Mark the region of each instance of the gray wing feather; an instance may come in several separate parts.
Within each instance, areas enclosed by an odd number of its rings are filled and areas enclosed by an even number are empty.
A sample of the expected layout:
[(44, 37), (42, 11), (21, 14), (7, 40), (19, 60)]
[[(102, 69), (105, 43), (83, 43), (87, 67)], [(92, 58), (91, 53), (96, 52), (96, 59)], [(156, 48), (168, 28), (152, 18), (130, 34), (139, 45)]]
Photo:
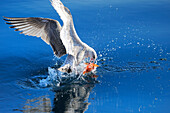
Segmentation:
[(64, 45), (63, 44), (61, 38), (60, 40), (60, 35), (61, 27), (58, 21), (52, 19), (44, 18), (35, 18), (31, 17), (27, 18), (14, 18), (4, 17), (4, 20), (8, 22), (5, 24), (13, 25), (9, 27), (12, 28), (16, 28), (15, 31), (22, 31), (19, 33), (31, 36), (42, 37), (40, 38), (48, 44), (50, 44), (54, 52), (54, 54), (60, 57), (66, 54), (66, 50)]

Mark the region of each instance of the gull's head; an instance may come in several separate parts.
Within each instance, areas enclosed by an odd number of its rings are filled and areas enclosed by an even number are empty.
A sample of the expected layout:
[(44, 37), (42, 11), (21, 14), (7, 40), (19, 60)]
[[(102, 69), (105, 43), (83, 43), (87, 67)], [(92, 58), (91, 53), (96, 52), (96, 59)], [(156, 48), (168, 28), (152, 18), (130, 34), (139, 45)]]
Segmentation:
[(95, 50), (94, 49), (90, 47), (88, 52), (88, 56), (86, 57), (89, 57), (91, 61), (95, 62), (97, 58), (97, 54)]

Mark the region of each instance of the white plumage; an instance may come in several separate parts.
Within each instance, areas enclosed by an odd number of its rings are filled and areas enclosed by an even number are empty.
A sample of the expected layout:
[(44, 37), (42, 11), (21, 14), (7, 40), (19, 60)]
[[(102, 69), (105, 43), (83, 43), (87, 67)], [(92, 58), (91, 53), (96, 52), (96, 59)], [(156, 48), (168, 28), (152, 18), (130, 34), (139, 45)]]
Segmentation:
[(97, 55), (94, 49), (90, 47), (86, 44), (82, 42), (76, 32), (75, 27), (74, 29), (73, 19), (71, 14), (68, 8), (64, 6), (60, 0), (50, 0), (52, 5), (59, 15), (61, 19), (63, 22), (63, 26), (61, 27), (60, 23), (56, 20), (45, 18), (35, 18), (31, 17), (25, 18), (14, 18), (4, 17), (4, 20), (8, 22), (7, 24), (14, 25), (9, 28), (16, 28), (15, 31), (22, 31), (19, 33), (31, 36), (41, 37), (43, 41), (44, 41), (51, 46), (56, 56), (60, 57), (66, 54), (68, 54), (68, 55), (64, 63), (59, 70), (65, 72), (72, 72), (79, 63), (83, 60), (89, 57), (92, 61), (96, 61)]

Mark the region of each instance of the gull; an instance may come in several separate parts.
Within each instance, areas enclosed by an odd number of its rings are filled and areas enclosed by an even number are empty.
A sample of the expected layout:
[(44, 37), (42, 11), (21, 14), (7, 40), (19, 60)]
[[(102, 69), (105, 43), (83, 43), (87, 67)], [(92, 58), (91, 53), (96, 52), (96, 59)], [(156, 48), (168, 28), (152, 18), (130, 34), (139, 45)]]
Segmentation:
[(90, 58), (90, 62), (94, 62), (97, 58), (97, 56), (96, 51), (85, 43), (81, 41), (75, 29), (72, 16), (70, 10), (66, 7), (63, 4), (60, 0), (50, 0), (51, 3), (54, 8), (57, 12), (63, 22), (63, 26), (61, 26), (59, 22), (57, 20), (46, 18), (37, 17), (19, 18), (4, 17), (4, 20), (7, 21), (6, 24), (13, 25), (9, 27), (11, 28), (15, 28), (15, 31), (21, 31), (20, 34), (23, 34), (31, 36), (41, 37), (42, 40), (52, 47), (54, 53), (57, 57), (61, 57), (67, 54), (67, 57), (62, 65), (58, 70), (62, 72), (70, 73), (74, 70), (76, 70), (76, 66), (77, 66), (86, 58)]

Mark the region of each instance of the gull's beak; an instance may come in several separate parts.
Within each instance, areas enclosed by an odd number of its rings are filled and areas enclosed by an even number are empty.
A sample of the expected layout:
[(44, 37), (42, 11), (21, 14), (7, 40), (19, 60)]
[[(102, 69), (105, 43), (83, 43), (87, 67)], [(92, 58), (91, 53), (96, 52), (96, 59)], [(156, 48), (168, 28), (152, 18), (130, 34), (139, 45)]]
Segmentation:
[(99, 67), (99, 65), (92, 63), (84, 63), (87, 65), (84, 71), (83, 70), (83, 75), (86, 73), (91, 72), (95, 67)]
[(95, 67), (99, 67), (99, 65), (92, 63), (84, 63), (87, 65), (91, 64), (91, 65)]
[(95, 67), (99, 67), (99, 65), (95, 64), (92, 65)]

